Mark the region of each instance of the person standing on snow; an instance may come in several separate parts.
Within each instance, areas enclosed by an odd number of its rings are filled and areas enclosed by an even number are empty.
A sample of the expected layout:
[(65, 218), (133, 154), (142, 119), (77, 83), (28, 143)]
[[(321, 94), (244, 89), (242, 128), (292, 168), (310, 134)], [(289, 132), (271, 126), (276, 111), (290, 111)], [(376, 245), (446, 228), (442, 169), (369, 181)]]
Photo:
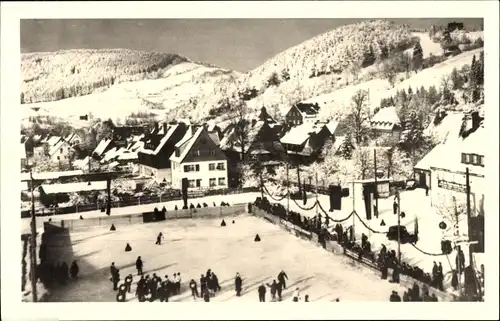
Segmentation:
[(199, 295), (196, 282), (194, 279), (191, 279), (190, 284), (189, 282), (189, 286), (190, 288), (192, 293), (193, 299), (197, 299), (195, 298), (200, 296)]
[(285, 270), (281, 270), (281, 272), (279, 273), (277, 278), (280, 283), (282, 284), (284, 290), (285, 288), (286, 290), (286, 280), (288, 280), (288, 276), (287, 275), (284, 271)]
[(263, 283), (258, 287), (259, 302), (265, 302), (266, 287), (265, 287)]
[(235, 282), (235, 286), (236, 296), (241, 296), (242, 286), (242, 279), (239, 274), (240, 273), (236, 273)]
[(269, 288), (270, 286), (270, 291), (272, 298), (272, 300), (274, 300), (276, 299), (276, 295), (279, 284), (275, 281), (277, 280), (273, 280), (272, 284), (266, 284)]
[(141, 256), (138, 256), (138, 257), (136, 261), (136, 267), (138, 275), (143, 275), (143, 262), (141, 258)]

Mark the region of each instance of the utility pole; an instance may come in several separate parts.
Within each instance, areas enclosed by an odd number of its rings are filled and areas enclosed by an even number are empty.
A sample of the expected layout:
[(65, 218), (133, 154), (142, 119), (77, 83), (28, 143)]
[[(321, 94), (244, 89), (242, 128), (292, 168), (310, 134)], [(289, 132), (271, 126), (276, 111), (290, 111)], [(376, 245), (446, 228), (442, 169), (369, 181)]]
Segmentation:
[(37, 267), (36, 244), (37, 231), (36, 226), (35, 201), (34, 203), (34, 180), (33, 175), (32, 168), (30, 168), (31, 190), (31, 201), (32, 205), (31, 216), (31, 272), (32, 298), (33, 302), (37, 302), (37, 272), (36, 274)]
[(377, 173), (377, 164), (376, 153), (376, 149), (374, 149), (374, 164), (375, 190), (374, 196), (375, 198), (375, 208), (374, 215), (378, 220), (378, 192)]
[[(355, 205), (355, 184), (353, 179), (352, 185), (352, 189), (353, 207), (353, 212), (356, 212)], [(355, 238), (355, 219), (356, 215), (353, 214), (352, 217), (353, 215), (352, 227), (353, 233), (352, 233)]]
[[(289, 184), (290, 186), (289, 179), (289, 165), (287, 161), (286, 166), (286, 170), (287, 188), (287, 214), (286, 212), (287, 218), (289, 215), (289, 211), (290, 199)], [(299, 187), (300, 185), (300, 180), (299, 182)]]
[[(315, 190), (316, 198), (316, 203), (317, 203), (318, 203), (318, 176), (317, 172), (315, 176), (316, 180), (316, 186)], [(316, 217), (319, 217), (319, 206), (316, 204)]]
[[(470, 268), (473, 274), (474, 279), (476, 279), (476, 276), (475, 271), (473, 265), (473, 257), (472, 244), (471, 235), (472, 237), (471, 228), (471, 211), (470, 190), (470, 176), (469, 169), (470, 168), (466, 167), (466, 195), (467, 215), (468, 237), (469, 245), (468, 243), (469, 258), (469, 262)], [(472, 293), (469, 294), (472, 295)]]
[(397, 213), (398, 217), (398, 229), (397, 233), (398, 237), (398, 252), (397, 250), (398, 258), (398, 264), (401, 265), (401, 251), (400, 247), (401, 243), (400, 234), (400, 193), (398, 189), (397, 191), (398, 209)]

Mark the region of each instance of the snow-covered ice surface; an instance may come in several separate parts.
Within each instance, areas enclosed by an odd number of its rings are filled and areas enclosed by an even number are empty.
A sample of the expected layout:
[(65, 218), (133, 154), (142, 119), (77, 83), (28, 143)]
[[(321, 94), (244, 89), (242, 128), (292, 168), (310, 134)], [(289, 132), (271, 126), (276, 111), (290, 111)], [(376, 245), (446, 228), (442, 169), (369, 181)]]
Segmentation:
[[(430, 196), (425, 196), (425, 190), (418, 189), (401, 193), (401, 211), (406, 213), (406, 217), (401, 219), (401, 224), (405, 226), (411, 234), (414, 229), (414, 217), (418, 216), (419, 232), (419, 239), (417, 247), (429, 253), (440, 254), (441, 250), (440, 244), (443, 234), (438, 225), (443, 220), (431, 205)], [(432, 270), (433, 261), (441, 262), (445, 276), (444, 285), (447, 291), (451, 291), (451, 267), (449, 261), (454, 267), (456, 252), (448, 256), (429, 256), (422, 253), (409, 244), (401, 244), (402, 260), (412, 265), (417, 265), (429, 274)], [(374, 218), (370, 221), (365, 220), (364, 204), (360, 195), (356, 195), (356, 210), (360, 217), (364, 219), (371, 228), (377, 231), (386, 232), (390, 225), (397, 225), (397, 217), (392, 212), (393, 198), (379, 199), (379, 219)], [(354, 220), (356, 237), (360, 241), (362, 233), (368, 235), (374, 251), (378, 251), (383, 243), (390, 250), (397, 250), (397, 242), (387, 240), (385, 234), (370, 233), (357, 218)], [(199, 202), (206, 202), (211, 205), (214, 201), (218, 204), (223, 201), (233, 204), (253, 202), (260, 193), (246, 193), (240, 194), (208, 197), (189, 200), (195, 204)], [(112, 209), (112, 215), (124, 215), (149, 211), (156, 206), (160, 209), (165, 205), (168, 211), (172, 210), (175, 206), (182, 207), (182, 201), (172, 201), (163, 203), (142, 205)], [(328, 213), (333, 219), (343, 219), (351, 213), (353, 208), (352, 197), (342, 199), (342, 210)], [(72, 219), (78, 219), (81, 214), (85, 218), (105, 216), (104, 212), (97, 211), (52, 216), (53, 221)], [(290, 209), (309, 217), (316, 216), (316, 209), (308, 211), (302, 210), (290, 199)], [(319, 194), (318, 199), (324, 209), (329, 210), (329, 196)], [(30, 221), (29, 219), (21, 219), (22, 231), (28, 234)], [(41, 231), (44, 221), (48, 221), (49, 217), (37, 217), (37, 228)], [(308, 194), (309, 200), (305, 207), (310, 207), (314, 201), (314, 195)], [(344, 227), (351, 226), (353, 222), (352, 218), (342, 223)], [(462, 249), (468, 262), (468, 250), (465, 245)], [(386, 226), (380, 226), (381, 219), (385, 220)], [(286, 206), (287, 202), (286, 198), (279, 202)], [(303, 202), (299, 201), (301, 207)]]
[[(144, 262), (144, 273), (171, 276), (180, 271), (182, 278), (182, 295), (172, 297), (169, 301), (194, 302), (186, 283), (193, 277), (199, 285), (200, 275), (210, 268), (217, 274), (222, 290), (211, 301), (258, 302), (257, 288), (262, 282), (270, 284), (282, 268), (290, 278), (283, 293), (283, 301), (290, 301), (293, 290), (299, 286), (302, 296), (308, 294), (311, 301), (334, 301), (337, 297), (342, 301), (387, 301), (392, 290), (396, 290), (401, 296), (405, 288), (381, 279), (379, 274), (353, 263), (346, 257), (330, 253), (308, 241), (303, 240), (262, 219), (243, 214), (224, 220), (228, 223), (226, 227), (220, 227), (221, 219), (190, 219), (167, 221), (159, 223), (120, 226), (112, 233), (107, 226), (71, 232), (71, 245), (58, 248), (61, 260), (71, 263), (74, 258), (78, 261), (80, 269), (79, 279), (55, 290), (50, 301), (63, 302), (114, 302), (116, 293), (111, 288), (109, 266), (113, 260), (118, 268), (122, 279), (131, 272), (134, 277), (133, 292), (138, 278), (135, 267), (135, 259), (140, 255)], [(234, 278), (236, 271), (243, 277), (243, 291), (241, 297), (235, 297)], [(155, 245), (155, 238), (160, 231), (165, 238), (161, 245)], [(127, 301), (137, 301), (132, 292), (125, 297)], [(130, 243), (132, 252), (124, 252), (126, 242)], [(262, 242), (254, 242), (254, 237), (258, 232)], [(269, 288), (265, 300), (270, 301)]]

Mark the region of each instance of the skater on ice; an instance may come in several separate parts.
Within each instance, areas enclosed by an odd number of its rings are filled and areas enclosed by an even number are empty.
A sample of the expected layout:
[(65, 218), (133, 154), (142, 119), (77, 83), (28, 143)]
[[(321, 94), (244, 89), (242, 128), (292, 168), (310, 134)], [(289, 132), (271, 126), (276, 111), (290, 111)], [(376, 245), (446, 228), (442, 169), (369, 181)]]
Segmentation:
[(143, 275), (143, 262), (140, 255), (139, 257), (138, 255), (137, 261), (136, 259), (136, 264), (137, 274), (139, 275)]
[(235, 286), (236, 296), (240, 296), (241, 295), (242, 287), (242, 279), (238, 272), (237, 274), (236, 272), (235, 282)]
[(163, 237), (163, 236), (162, 232), (160, 232), (157, 237), (155, 245), (161, 245), (161, 241)]

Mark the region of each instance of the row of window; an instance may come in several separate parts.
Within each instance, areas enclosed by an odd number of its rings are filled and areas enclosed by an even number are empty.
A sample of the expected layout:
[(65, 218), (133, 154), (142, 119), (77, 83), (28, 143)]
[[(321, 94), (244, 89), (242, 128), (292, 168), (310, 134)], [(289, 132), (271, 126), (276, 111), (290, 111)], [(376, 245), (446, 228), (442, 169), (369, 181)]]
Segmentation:
[[(192, 153), (193, 156), (201, 156), (201, 151), (199, 150), (194, 150)], [(215, 156), (216, 154), (216, 150), (212, 149), (210, 149), (208, 153), (211, 156)]]
[[(209, 185), (210, 187), (214, 187), (218, 185), (221, 186), (225, 186), (226, 184), (226, 178), (222, 177), (223, 178), (210, 178), (209, 181)], [(188, 180), (189, 187), (192, 188), (197, 187), (201, 187), (201, 185), (202, 179), (198, 179), (194, 180)]]
[(464, 164), (468, 164), (480, 166), (484, 166), (484, 156), (482, 155), (472, 154), (462, 153), (461, 158), (462, 156), (462, 158), (461, 162)]
[[(199, 172), (200, 170), (200, 165), (198, 164), (191, 164), (189, 165), (184, 165), (184, 172)], [(210, 171), (221, 170), (225, 170), (225, 164), (222, 162), (218, 163), (210, 163), (209, 165), (209, 169)]]

